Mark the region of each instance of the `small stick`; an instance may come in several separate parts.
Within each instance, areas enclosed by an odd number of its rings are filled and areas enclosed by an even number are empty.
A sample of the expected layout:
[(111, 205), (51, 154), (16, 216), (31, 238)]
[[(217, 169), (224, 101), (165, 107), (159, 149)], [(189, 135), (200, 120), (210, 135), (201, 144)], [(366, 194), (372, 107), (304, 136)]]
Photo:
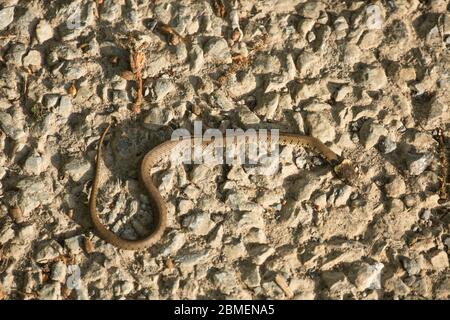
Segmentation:
[(440, 148), (440, 159), (442, 175), (441, 176), (441, 185), (439, 193), (440, 198), (438, 202), (443, 203), (447, 201), (448, 197), (447, 185), (448, 171), (449, 164), (446, 150), (444, 133), (442, 129), (439, 129), (438, 135), (438, 139)]
[(143, 100), (143, 87), (142, 74), (142, 70), (145, 64), (145, 55), (142, 50), (142, 46), (135, 50), (131, 50), (129, 58), (130, 62), (131, 71), (128, 70), (123, 72), (121, 75), (124, 79), (129, 80), (133, 80), (138, 82), (138, 90), (136, 99), (133, 106), (133, 113), (140, 113)]
[(161, 22), (158, 22), (156, 26), (157, 30), (161, 33), (165, 35), (167, 38), (168, 43), (173, 46), (177, 46), (180, 42), (185, 42), (185, 39), (170, 26)]
[(231, 40), (235, 43), (241, 41), (242, 37), (243, 37), (243, 33), (239, 24), (238, 6), (238, 2), (236, 1), (235, 0), (233, 7), (233, 8), (230, 12), (230, 16), (229, 14), (231, 25), (232, 31), (231, 36)]
[(223, 18), (224, 18), (225, 14), (225, 8), (224, 4), (222, 0), (212, 0), (211, 3), (211, 5), (216, 16)]
[(275, 277), (275, 281), (277, 284), (284, 292), (289, 299), (292, 299), (294, 295), (292, 291), (289, 287), (285, 279), (281, 275), (277, 274)]

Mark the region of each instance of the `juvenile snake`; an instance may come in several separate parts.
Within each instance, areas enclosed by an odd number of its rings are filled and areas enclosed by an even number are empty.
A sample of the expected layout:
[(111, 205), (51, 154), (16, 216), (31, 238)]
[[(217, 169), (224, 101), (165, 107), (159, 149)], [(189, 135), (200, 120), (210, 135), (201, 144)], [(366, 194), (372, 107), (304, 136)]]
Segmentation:
[[(132, 250), (141, 250), (149, 247), (156, 243), (162, 236), (165, 230), (167, 222), (167, 210), (164, 200), (156, 187), (153, 183), (151, 178), (150, 169), (162, 159), (168, 157), (173, 149), (180, 143), (190, 144), (194, 141), (193, 137), (185, 140), (177, 141), (170, 140), (156, 146), (145, 155), (142, 161), (140, 172), (140, 178), (149, 196), (150, 202), (154, 213), (154, 228), (150, 234), (144, 238), (137, 240), (128, 240), (120, 237), (105, 227), (100, 220), (96, 207), (96, 200), (99, 184), (99, 175), (101, 166), (102, 146), (105, 137), (110, 127), (110, 123), (103, 133), (98, 143), (95, 171), (89, 202), (90, 215), (94, 226), (100, 237), (111, 244), (121, 249)], [(350, 161), (343, 159), (335, 153), (323, 143), (314, 137), (294, 134), (280, 133), (278, 143), (282, 145), (290, 145), (303, 147), (309, 149), (322, 155), (328, 163), (332, 165), (336, 174), (347, 183), (352, 184), (357, 175)], [(239, 137), (242, 133), (235, 133), (234, 136)], [(203, 146), (211, 142), (202, 142)], [(266, 136), (269, 142), (270, 135)]]

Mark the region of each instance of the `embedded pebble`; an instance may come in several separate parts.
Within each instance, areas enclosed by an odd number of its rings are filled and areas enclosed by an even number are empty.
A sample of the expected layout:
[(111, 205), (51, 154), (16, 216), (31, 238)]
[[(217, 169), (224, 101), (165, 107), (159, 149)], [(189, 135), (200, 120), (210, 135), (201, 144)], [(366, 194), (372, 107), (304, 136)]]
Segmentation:
[(48, 241), (44, 241), (38, 245), (38, 249), (35, 255), (35, 258), (36, 262), (40, 263), (44, 263), (48, 262), (57, 258), (63, 253), (63, 249), (62, 248), (56, 241), (52, 240)]
[(42, 43), (52, 38), (53, 36), (53, 29), (51, 25), (45, 20), (40, 20), (40, 21), (36, 26), (36, 36), (39, 42)]
[(21, 125), (17, 120), (13, 120), (13, 117), (9, 114), (5, 112), (1, 111), (0, 112), (0, 126), (7, 136), (8, 136), (12, 139), (17, 141), (22, 139), (25, 138), (25, 133), (22, 126)]
[(334, 127), (331, 121), (329, 116), (324, 112), (313, 112), (307, 114), (306, 119), (306, 123), (310, 131), (310, 134), (323, 142), (333, 141), (335, 138), (336, 132)]
[(58, 261), (52, 265), (51, 274), (50, 278), (55, 281), (57, 281), (61, 283), (64, 283), (66, 279), (66, 274), (67, 268), (64, 262), (62, 261)]
[(47, 164), (45, 160), (41, 156), (37, 154), (34, 154), (27, 158), (25, 162), (23, 170), (29, 174), (38, 175), (46, 169)]
[(380, 138), (385, 136), (387, 135), (387, 131), (382, 124), (376, 123), (375, 122), (371, 120), (367, 120), (362, 126), (359, 133), (360, 140), (363, 142), (366, 149), (369, 149), (373, 147), (379, 142)]
[(304, 3), (300, 9), (299, 14), (300, 12), (300, 15), (306, 18), (314, 19), (318, 19), (320, 15), (321, 11), (325, 10), (325, 4), (320, 1), (309, 1), (305, 3)]
[(15, 7), (13, 6), (9, 6), (0, 10), (0, 31), (6, 28), (12, 22), (13, 22), (14, 17)]
[(388, 80), (386, 75), (384, 69), (380, 67), (368, 67), (366, 68), (365, 68), (362, 74), (363, 81), (363, 85), (369, 90), (378, 90), (382, 89), (388, 84)]
[(382, 29), (383, 25), (383, 17), (382, 12), (379, 6), (375, 4), (371, 5), (369, 5), (365, 8), (366, 18), (366, 25), (369, 30), (375, 30)]
[(222, 38), (211, 38), (205, 45), (204, 49), (206, 58), (210, 59), (214, 62), (219, 63), (231, 63), (231, 55), (230, 50), (228, 44), (226, 40)]
[(417, 159), (412, 161), (410, 161), (409, 166), (408, 166), (410, 174), (414, 176), (417, 176), (424, 172), (426, 169), (431, 163), (433, 159), (433, 157), (430, 153), (426, 153), (421, 156)]
[(381, 289), (381, 273), (385, 265), (381, 263), (376, 263), (371, 265), (367, 263), (363, 263), (358, 268), (354, 282), (359, 291), (363, 291), (367, 289), (373, 289), (371, 290)]
[(440, 271), (445, 269), (449, 267), (449, 259), (448, 254), (444, 251), (440, 251), (436, 253), (431, 257), (430, 261), (432, 265), (434, 270)]
[(45, 284), (39, 292), (38, 299), (41, 300), (57, 300), (61, 298), (61, 284), (58, 282), (52, 282), (54, 283)]
[(64, 168), (64, 172), (68, 174), (73, 180), (73, 181), (77, 182), (86, 177), (87, 173), (91, 170), (91, 165), (87, 160), (80, 158), (73, 158), (71, 159), (65, 163)]
[(28, 52), (28, 53), (23, 59), (23, 65), (26, 66), (31, 66), (40, 67), (42, 62), (42, 57), (40, 52), (36, 50), (32, 50)]
[(198, 214), (193, 214), (188, 216), (183, 219), (182, 224), (184, 226), (191, 230), (194, 234), (199, 235), (205, 235), (209, 233), (209, 232), (214, 226), (213, 222), (210, 219), (210, 217), (208, 213), (200, 213)]

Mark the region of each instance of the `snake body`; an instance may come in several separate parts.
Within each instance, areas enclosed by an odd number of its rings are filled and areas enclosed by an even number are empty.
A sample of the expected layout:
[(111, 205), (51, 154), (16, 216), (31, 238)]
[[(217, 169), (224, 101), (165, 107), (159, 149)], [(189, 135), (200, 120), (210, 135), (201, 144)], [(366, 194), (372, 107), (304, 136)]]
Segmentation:
[[(101, 167), (102, 143), (110, 127), (109, 124), (100, 138), (98, 145), (95, 172), (89, 202), (90, 215), (94, 226), (100, 237), (111, 244), (121, 249), (130, 250), (141, 250), (150, 247), (160, 240), (165, 230), (167, 222), (167, 210), (164, 200), (157, 188), (153, 183), (151, 177), (151, 169), (162, 159), (169, 156), (170, 152), (181, 143), (188, 145), (193, 145), (195, 137), (177, 141), (173, 140), (167, 141), (156, 146), (145, 155), (142, 161), (140, 173), (140, 178), (149, 196), (151, 206), (154, 213), (154, 227), (150, 234), (142, 239), (134, 240), (123, 239), (105, 227), (100, 220), (96, 207), (96, 200), (99, 184), (99, 175)], [(355, 171), (350, 161), (341, 158), (322, 142), (314, 137), (296, 134), (280, 133), (278, 143), (282, 145), (290, 145), (304, 147), (322, 155), (327, 162), (332, 165), (337, 175), (350, 184), (355, 177)], [(233, 134), (233, 138), (239, 138), (244, 134), (239, 132)], [(203, 146), (209, 142), (202, 142)], [(269, 134), (266, 139), (271, 139)], [(227, 135), (227, 139), (231, 136)]]

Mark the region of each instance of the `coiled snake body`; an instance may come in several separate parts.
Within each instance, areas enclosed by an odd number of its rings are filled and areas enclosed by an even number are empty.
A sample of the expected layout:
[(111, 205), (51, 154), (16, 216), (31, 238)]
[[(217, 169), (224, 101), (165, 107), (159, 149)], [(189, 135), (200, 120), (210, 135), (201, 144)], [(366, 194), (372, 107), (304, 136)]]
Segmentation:
[[(188, 145), (192, 144), (195, 138), (193, 137), (179, 141), (167, 141), (155, 147), (144, 156), (141, 166), (140, 175), (141, 180), (149, 196), (154, 215), (154, 227), (152, 232), (144, 238), (136, 240), (123, 239), (105, 227), (100, 220), (96, 207), (96, 200), (99, 184), (99, 175), (101, 164), (102, 147), (103, 141), (111, 125), (108, 125), (101, 137), (98, 144), (95, 171), (89, 202), (90, 215), (94, 226), (100, 237), (111, 244), (121, 249), (130, 250), (141, 250), (149, 247), (156, 243), (162, 236), (165, 230), (167, 222), (167, 210), (163, 199), (157, 188), (153, 183), (151, 178), (150, 169), (162, 159), (169, 156), (171, 151), (181, 143)], [(340, 157), (318, 139), (308, 136), (293, 134), (280, 133), (278, 143), (282, 145), (290, 145), (303, 147), (309, 149), (322, 155), (328, 163), (332, 165), (335, 172), (339, 177), (351, 185), (356, 177), (356, 173), (351, 162)], [(236, 133), (232, 136), (239, 138), (242, 133)], [(202, 142), (203, 146), (211, 142)], [(270, 140), (270, 134), (266, 138)]]

